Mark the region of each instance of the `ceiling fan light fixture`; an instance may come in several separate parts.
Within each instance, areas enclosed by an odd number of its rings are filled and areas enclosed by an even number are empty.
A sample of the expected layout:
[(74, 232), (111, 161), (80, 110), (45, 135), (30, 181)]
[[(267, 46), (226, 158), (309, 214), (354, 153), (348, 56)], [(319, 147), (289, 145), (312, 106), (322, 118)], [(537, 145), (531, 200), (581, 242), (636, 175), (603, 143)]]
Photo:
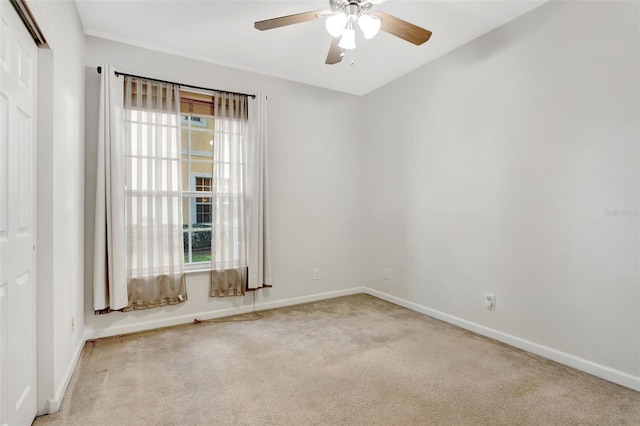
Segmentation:
[(325, 26), (329, 34), (333, 37), (338, 37), (342, 35), (348, 20), (348, 18), (342, 11), (335, 13), (328, 16), (325, 21)]
[(362, 14), (358, 19), (358, 24), (363, 33), (365, 39), (372, 39), (379, 31), (381, 27), (381, 20), (377, 17), (366, 14)]
[(347, 50), (354, 49), (356, 48), (355, 37), (355, 30), (352, 28), (346, 28), (342, 34), (342, 35), (341, 39), (339, 43), (339, 47)]
[(359, 26), (365, 38), (370, 39), (376, 36), (377, 32), (382, 31), (418, 46), (429, 40), (432, 33), (428, 30), (381, 11), (372, 11), (373, 6), (382, 3), (387, 0), (328, 0), (331, 10), (317, 10), (293, 14), (254, 22), (254, 26), (257, 30), (264, 31), (320, 19), (324, 19), (327, 32), (333, 37), (325, 62), (328, 66), (340, 63), (347, 50), (351, 50), (351, 56), (353, 64), (353, 51), (356, 47), (355, 25)]

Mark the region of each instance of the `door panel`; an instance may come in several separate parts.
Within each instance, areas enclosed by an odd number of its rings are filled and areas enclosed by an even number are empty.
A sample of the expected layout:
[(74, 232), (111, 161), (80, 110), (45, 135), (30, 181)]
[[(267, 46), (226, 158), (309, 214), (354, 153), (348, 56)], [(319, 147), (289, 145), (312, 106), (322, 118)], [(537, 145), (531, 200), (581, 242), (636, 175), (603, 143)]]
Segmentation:
[(8, 112), (9, 114), (7, 97), (0, 92), (0, 240), (8, 238), (8, 225), (7, 221), (8, 211)]
[(19, 168), (15, 177), (17, 181), (15, 183), (18, 189), (17, 195), (18, 199), (16, 205), (19, 209), (18, 216), (18, 238), (30, 234), (31, 228), (31, 203), (33, 195), (31, 189), (32, 172), (31, 165), (33, 159), (31, 146), (32, 142), (31, 132), (32, 128), (32, 121), (28, 114), (20, 109), (17, 110), (17, 123), (14, 123), (17, 127), (18, 160)]
[(12, 342), (16, 347), (16, 353), (21, 358), (19, 362), (16, 362), (15, 393), (17, 397), (16, 404), (16, 411), (27, 413), (31, 411), (31, 399), (35, 394), (35, 372), (33, 368), (35, 359), (32, 343), (34, 339), (32, 327), (22, 327), (21, 321), (31, 321), (31, 318), (35, 317), (33, 310), (33, 302), (34, 297), (33, 284), (30, 279), (30, 273), (27, 272), (17, 277), (16, 282), (16, 291), (17, 323), (14, 323), (14, 336), (20, 336), (18, 342)]
[(7, 424), (6, 420), (8, 392), (8, 353), (7, 347), (8, 341), (8, 328), (4, 325), (8, 323), (8, 297), (7, 292), (8, 286), (8, 282), (0, 282), (0, 424)]
[(9, 44), (9, 26), (6, 20), (0, 15), (0, 67), (8, 73)]
[(30, 425), (37, 411), (36, 376), (36, 300), (35, 267), (35, 162), (37, 47), (10, 3), (4, 0), (0, 0), (0, 424), (17, 425)]

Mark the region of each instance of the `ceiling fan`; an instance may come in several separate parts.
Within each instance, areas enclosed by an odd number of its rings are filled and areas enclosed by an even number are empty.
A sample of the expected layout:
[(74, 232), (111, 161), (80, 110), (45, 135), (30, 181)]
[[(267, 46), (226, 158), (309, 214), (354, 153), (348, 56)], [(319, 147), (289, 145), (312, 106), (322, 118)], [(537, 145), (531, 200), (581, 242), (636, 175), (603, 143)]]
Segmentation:
[(428, 40), (432, 33), (430, 31), (388, 14), (380, 11), (371, 11), (372, 6), (385, 2), (387, 0), (329, 0), (331, 10), (318, 10), (306, 12), (255, 22), (253, 27), (262, 31), (319, 19), (326, 18), (325, 25), (328, 32), (333, 38), (325, 63), (334, 64), (341, 62), (346, 50), (355, 49), (355, 25), (359, 26), (366, 39), (371, 39), (381, 30), (419, 46)]

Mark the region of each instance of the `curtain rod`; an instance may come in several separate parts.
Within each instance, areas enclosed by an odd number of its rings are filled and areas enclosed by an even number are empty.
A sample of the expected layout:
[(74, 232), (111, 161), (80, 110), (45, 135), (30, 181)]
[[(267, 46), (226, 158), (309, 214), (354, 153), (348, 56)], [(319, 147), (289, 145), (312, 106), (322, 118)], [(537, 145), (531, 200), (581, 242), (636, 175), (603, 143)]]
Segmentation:
[[(209, 88), (174, 82), (170, 81), (141, 76), (115, 71), (115, 76), (125, 76), (143, 79), (150, 80), (162, 83), (165, 83), (177, 85), (194, 89), (211, 91), (224, 93), (236, 95), (240, 95), (250, 97), (255, 99), (256, 95), (237, 92), (233, 92), (224, 90), (213, 89)], [(101, 74), (102, 70), (102, 66), (98, 66), (97, 69), (98, 74)]]

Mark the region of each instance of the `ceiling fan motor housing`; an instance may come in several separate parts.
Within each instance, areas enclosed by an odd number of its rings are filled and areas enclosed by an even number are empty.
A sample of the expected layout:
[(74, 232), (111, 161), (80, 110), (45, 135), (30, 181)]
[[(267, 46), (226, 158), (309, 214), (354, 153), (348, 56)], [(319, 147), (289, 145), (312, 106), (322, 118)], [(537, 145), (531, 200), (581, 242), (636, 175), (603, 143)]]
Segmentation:
[(330, 0), (330, 5), (333, 12), (342, 12), (346, 15), (356, 17), (372, 8), (372, 2), (364, 2), (357, 0)]

